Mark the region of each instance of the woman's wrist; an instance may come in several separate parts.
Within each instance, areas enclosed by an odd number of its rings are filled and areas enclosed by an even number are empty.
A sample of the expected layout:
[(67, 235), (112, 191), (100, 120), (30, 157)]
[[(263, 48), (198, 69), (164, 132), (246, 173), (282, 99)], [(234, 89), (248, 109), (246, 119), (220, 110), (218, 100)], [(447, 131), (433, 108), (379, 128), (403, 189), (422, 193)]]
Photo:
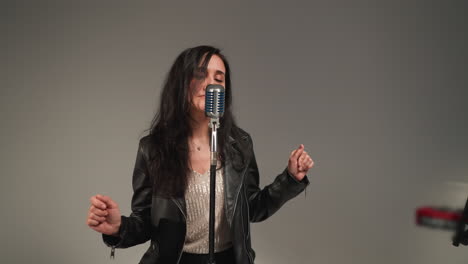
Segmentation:
[(119, 237), (120, 229), (121, 224), (120, 224), (116, 227), (115, 231), (110, 234), (112, 236)]

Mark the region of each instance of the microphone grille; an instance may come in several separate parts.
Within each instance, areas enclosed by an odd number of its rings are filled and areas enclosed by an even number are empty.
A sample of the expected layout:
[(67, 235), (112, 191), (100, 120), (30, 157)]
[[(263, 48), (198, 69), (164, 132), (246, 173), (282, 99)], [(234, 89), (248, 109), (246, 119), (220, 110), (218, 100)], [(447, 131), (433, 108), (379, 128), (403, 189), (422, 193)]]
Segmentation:
[(220, 118), (224, 114), (225, 108), (225, 88), (221, 85), (217, 85), (212, 84), (208, 85), (205, 91), (205, 112), (206, 116), (213, 118)]

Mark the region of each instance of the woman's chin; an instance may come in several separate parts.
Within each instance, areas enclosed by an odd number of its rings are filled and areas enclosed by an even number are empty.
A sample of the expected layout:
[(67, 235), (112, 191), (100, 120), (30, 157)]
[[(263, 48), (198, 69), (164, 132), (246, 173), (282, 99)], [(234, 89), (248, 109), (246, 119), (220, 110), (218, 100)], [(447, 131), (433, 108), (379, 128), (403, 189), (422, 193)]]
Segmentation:
[(197, 109), (199, 112), (203, 112), (204, 114), (205, 110), (205, 104), (204, 103), (200, 105), (199, 104), (199, 108), (198, 106)]
[(200, 107), (196, 108), (196, 111), (202, 113), (206, 112), (205, 111), (204, 105), (203, 107)]
[(192, 114), (197, 115), (203, 115), (205, 114), (205, 110), (204, 107), (195, 107), (197, 108), (192, 108), (191, 111)]

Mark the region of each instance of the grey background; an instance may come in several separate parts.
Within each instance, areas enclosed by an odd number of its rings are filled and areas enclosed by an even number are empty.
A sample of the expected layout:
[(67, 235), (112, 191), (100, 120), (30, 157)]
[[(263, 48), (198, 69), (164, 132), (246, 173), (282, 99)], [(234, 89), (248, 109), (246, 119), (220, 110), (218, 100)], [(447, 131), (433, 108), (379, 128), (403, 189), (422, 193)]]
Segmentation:
[(415, 208), (424, 205), (443, 205), (461, 207), (468, 192), (467, 137), (467, 34), (466, 1), (387, 1), (365, 2), (355, 1), (245, 2), (195, 1), (163, 3), (156, 1), (97, 1), (89, 2), (1, 1), (2, 48), (1, 95), (1, 221), (0, 258), (3, 263), (137, 263), (149, 244), (116, 251), (116, 260), (109, 260), (110, 249), (105, 246), (99, 235), (85, 224), (90, 197), (98, 193), (111, 196), (119, 205), (124, 215), (130, 214), (131, 179), (139, 137), (148, 126), (155, 111), (163, 78), (177, 55), (185, 48), (203, 44), (218, 45), (230, 60), (233, 74), (234, 106), (239, 125), (252, 134), (261, 175), (261, 186), (269, 184), (286, 165), (290, 151), (302, 143), (317, 164), (309, 173), (311, 184), (307, 191), (288, 203), (266, 222), (252, 225), (253, 243), (258, 263), (467, 263), (468, 247), (451, 247), (451, 233), (414, 226)]

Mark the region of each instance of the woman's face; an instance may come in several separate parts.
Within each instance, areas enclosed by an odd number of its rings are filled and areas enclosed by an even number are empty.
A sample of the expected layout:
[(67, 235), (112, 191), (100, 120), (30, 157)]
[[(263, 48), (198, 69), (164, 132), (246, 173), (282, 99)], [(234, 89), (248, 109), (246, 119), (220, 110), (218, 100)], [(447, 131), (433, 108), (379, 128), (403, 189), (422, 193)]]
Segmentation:
[(225, 87), (225, 72), (226, 74), (225, 66), (221, 58), (217, 55), (212, 55), (207, 67), (206, 71), (200, 68), (196, 70), (190, 84), (191, 99), (192, 103), (191, 107), (191, 111), (201, 112), (205, 112), (205, 90), (208, 84), (219, 84)]

